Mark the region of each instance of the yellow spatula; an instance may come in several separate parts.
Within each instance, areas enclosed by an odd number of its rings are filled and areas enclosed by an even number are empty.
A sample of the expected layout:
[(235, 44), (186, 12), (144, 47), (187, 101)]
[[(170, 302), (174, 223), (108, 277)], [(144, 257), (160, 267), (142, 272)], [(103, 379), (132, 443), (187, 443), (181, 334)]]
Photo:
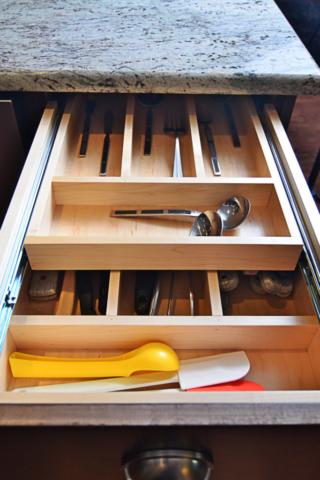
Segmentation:
[(168, 346), (164, 344), (155, 342), (147, 344), (139, 348), (120, 356), (107, 358), (76, 359), (44, 357), (15, 352), (10, 355), (9, 360), (13, 376), (17, 377), (40, 378), (72, 378), (107, 377), (119, 377), (117, 376), (129, 377), (133, 372), (140, 371), (173, 371), (178, 370), (180, 366), (178, 358), (175, 352)]

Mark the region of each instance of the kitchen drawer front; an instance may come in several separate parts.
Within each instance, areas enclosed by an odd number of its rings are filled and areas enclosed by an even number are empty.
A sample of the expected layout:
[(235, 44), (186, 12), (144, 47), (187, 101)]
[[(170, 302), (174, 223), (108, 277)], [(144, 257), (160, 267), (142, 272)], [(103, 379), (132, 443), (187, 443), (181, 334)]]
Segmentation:
[[(163, 103), (154, 109), (154, 125), (152, 155), (143, 156), (144, 132), (147, 109), (141, 106), (134, 95), (110, 95), (96, 95), (96, 107), (92, 117), (86, 158), (79, 156), (86, 107), (87, 95), (77, 95), (70, 99), (66, 107), (25, 243), (32, 269), (70, 270), (79, 269), (150, 269), (215, 270), (219, 269), (294, 270), (302, 248), (302, 241), (256, 110), (250, 97), (235, 97), (230, 101), (242, 148), (234, 148), (227, 116), (222, 103), (209, 97), (176, 95), (164, 97)], [(199, 211), (217, 210), (222, 203), (236, 195), (247, 196), (251, 203), (251, 211), (246, 221), (235, 230), (223, 232), (223, 236), (189, 237), (192, 223), (173, 220), (119, 218), (109, 217), (112, 209), (162, 208), (186, 208)], [(181, 136), (181, 153), (184, 178), (172, 178), (175, 138), (163, 132), (168, 109), (173, 107), (179, 111), (184, 120), (186, 134)], [(212, 102), (213, 120), (210, 125), (222, 171), (221, 177), (214, 176), (202, 127), (197, 123), (196, 106), (203, 101)], [(106, 109), (112, 109), (114, 115), (106, 177), (98, 177), (104, 140), (103, 120)]]
[(106, 478), (114, 480), (125, 480), (125, 475), (121, 466), (125, 457), (136, 451), (168, 448), (185, 449), (212, 453), (214, 466), (209, 480), (256, 480), (260, 478), (272, 478), (272, 480), (317, 480), (320, 466), (318, 451), (318, 440), (320, 432), (318, 426), (274, 427), (158, 427), (122, 427), (111, 428), (94, 427), (90, 428), (49, 427), (35, 428), (1, 428), (0, 437), (2, 448), (2, 470), (5, 480), (19, 480), (23, 471), (25, 480), (62, 479), (71, 468), (75, 471), (77, 480), (97, 480)]

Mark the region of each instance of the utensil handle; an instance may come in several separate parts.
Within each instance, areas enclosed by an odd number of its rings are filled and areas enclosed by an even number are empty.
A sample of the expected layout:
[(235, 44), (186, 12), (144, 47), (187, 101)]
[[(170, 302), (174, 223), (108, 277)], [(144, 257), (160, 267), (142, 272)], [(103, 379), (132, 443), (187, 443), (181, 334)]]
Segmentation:
[(211, 132), (211, 131), (208, 125), (205, 125), (205, 132), (208, 146), (211, 158), (214, 174), (214, 175), (219, 176), (221, 175), (221, 172), (219, 163), (215, 147), (213, 138)]
[(110, 275), (110, 271), (101, 271), (100, 276), (99, 297), (98, 309), (101, 315), (106, 315), (107, 308), (107, 304), (109, 288)]
[(137, 375), (126, 378), (120, 378), (96, 380), (50, 385), (31, 387), (14, 389), (12, 392), (17, 393), (83, 393), (89, 392), (94, 393), (99, 393), (123, 391), (160, 385), (164, 385), (172, 383), (179, 383), (177, 372), (156, 372), (156, 373), (141, 375)]
[(158, 271), (156, 283), (154, 290), (153, 295), (151, 302), (149, 314), (150, 316), (154, 316), (156, 312), (157, 304), (160, 291), (160, 286), (161, 282), (160, 278), (160, 274)]
[(231, 132), (231, 134), (233, 142), (235, 148), (240, 148), (241, 146), (239, 137), (237, 131), (234, 119), (231, 108), (230, 107), (226, 102), (224, 105), (224, 108), (227, 115)]
[(88, 115), (85, 120), (84, 125), (83, 131), (82, 138), (79, 155), (81, 157), (85, 157), (86, 155), (87, 146), (88, 142), (90, 126), (90, 118)]
[(167, 315), (170, 316), (171, 314), (173, 299), (173, 291), (174, 281), (175, 273), (176, 272), (172, 271), (171, 276), (170, 288), (169, 293), (168, 304)]
[(149, 313), (155, 282), (157, 274), (155, 271), (147, 271), (139, 270), (136, 275), (135, 285), (134, 302), (134, 308), (137, 315), (148, 315)]
[(174, 160), (173, 177), (175, 178), (179, 178), (183, 177), (183, 173), (181, 160), (180, 147), (179, 135), (177, 131), (175, 134), (175, 153)]
[(147, 156), (151, 155), (152, 135), (152, 124), (153, 116), (152, 111), (150, 108), (147, 113), (146, 126), (145, 138), (144, 151), (144, 155)]
[(156, 217), (160, 216), (173, 217), (182, 217), (186, 220), (194, 218), (200, 216), (201, 212), (185, 209), (138, 209), (136, 210), (113, 210), (109, 213), (111, 217), (151, 217), (156, 216)]
[(188, 271), (189, 283), (189, 288), (190, 302), (191, 316), (193, 316), (195, 315), (194, 308), (194, 289), (192, 273), (191, 271)]
[(106, 134), (105, 137), (104, 141), (102, 157), (100, 171), (100, 176), (106, 176), (107, 168), (108, 154), (109, 150), (110, 138), (109, 134)]
[(76, 271), (76, 282), (80, 303), (80, 307), (81, 315), (96, 315), (93, 304), (93, 291), (90, 274), (90, 271)]

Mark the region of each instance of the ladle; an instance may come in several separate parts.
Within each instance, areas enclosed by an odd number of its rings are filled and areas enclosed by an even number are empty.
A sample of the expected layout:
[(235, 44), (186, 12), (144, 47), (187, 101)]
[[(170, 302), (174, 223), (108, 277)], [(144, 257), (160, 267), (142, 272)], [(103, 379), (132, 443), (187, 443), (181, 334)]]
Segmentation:
[(110, 216), (113, 217), (156, 217), (160, 216), (168, 218), (179, 217), (187, 221), (195, 219), (190, 232), (190, 236), (221, 236), (223, 229), (223, 224), (220, 216), (217, 212), (208, 210), (209, 211), (202, 212), (185, 209), (146, 209), (142, 210), (115, 210), (111, 211)]
[(236, 228), (242, 224), (249, 214), (251, 205), (249, 200), (245, 197), (241, 196), (235, 196), (225, 201), (218, 210), (218, 212), (210, 210), (203, 212), (185, 209), (154, 209), (132, 210), (115, 210), (111, 211), (110, 216), (115, 217), (156, 217), (160, 216), (169, 218), (176, 217), (181, 217), (186, 220), (193, 220), (196, 216), (189, 236), (221, 236), (223, 230), (229, 231)]
[(225, 201), (218, 210), (218, 214), (219, 214), (223, 222), (223, 230), (229, 231), (236, 228), (242, 224), (246, 219), (250, 211), (251, 206), (250, 202), (246, 197), (242, 196), (235, 196)]

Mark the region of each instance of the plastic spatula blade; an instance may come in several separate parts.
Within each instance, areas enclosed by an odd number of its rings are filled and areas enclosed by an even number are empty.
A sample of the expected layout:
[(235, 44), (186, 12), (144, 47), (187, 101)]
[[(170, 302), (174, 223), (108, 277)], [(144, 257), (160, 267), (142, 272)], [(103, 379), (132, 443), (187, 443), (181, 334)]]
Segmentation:
[(199, 358), (192, 361), (189, 360), (182, 362), (178, 373), (181, 390), (184, 390), (233, 381), (243, 378), (250, 371), (250, 363), (245, 353), (246, 352), (235, 352), (233, 353), (225, 354)]
[(254, 382), (243, 380), (237, 380), (237, 381), (203, 387), (187, 389), (188, 392), (213, 392), (234, 391), (265, 391), (265, 389), (260, 385)]
[(61, 393), (76, 392), (103, 392), (120, 391), (174, 383), (179, 383), (182, 389), (181, 381), (185, 386), (185, 388), (194, 388), (237, 380), (245, 376), (248, 372), (250, 368), (250, 364), (245, 352), (236, 352), (227, 354), (212, 356), (180, 361), (180, 368), (179, 372), (164, 372), (139, 375), (135, 375), (128, 378), (119, 378), (88, 381), (75, 383), (22, 388), (14, 390), (14, 392), (57, 392)]

